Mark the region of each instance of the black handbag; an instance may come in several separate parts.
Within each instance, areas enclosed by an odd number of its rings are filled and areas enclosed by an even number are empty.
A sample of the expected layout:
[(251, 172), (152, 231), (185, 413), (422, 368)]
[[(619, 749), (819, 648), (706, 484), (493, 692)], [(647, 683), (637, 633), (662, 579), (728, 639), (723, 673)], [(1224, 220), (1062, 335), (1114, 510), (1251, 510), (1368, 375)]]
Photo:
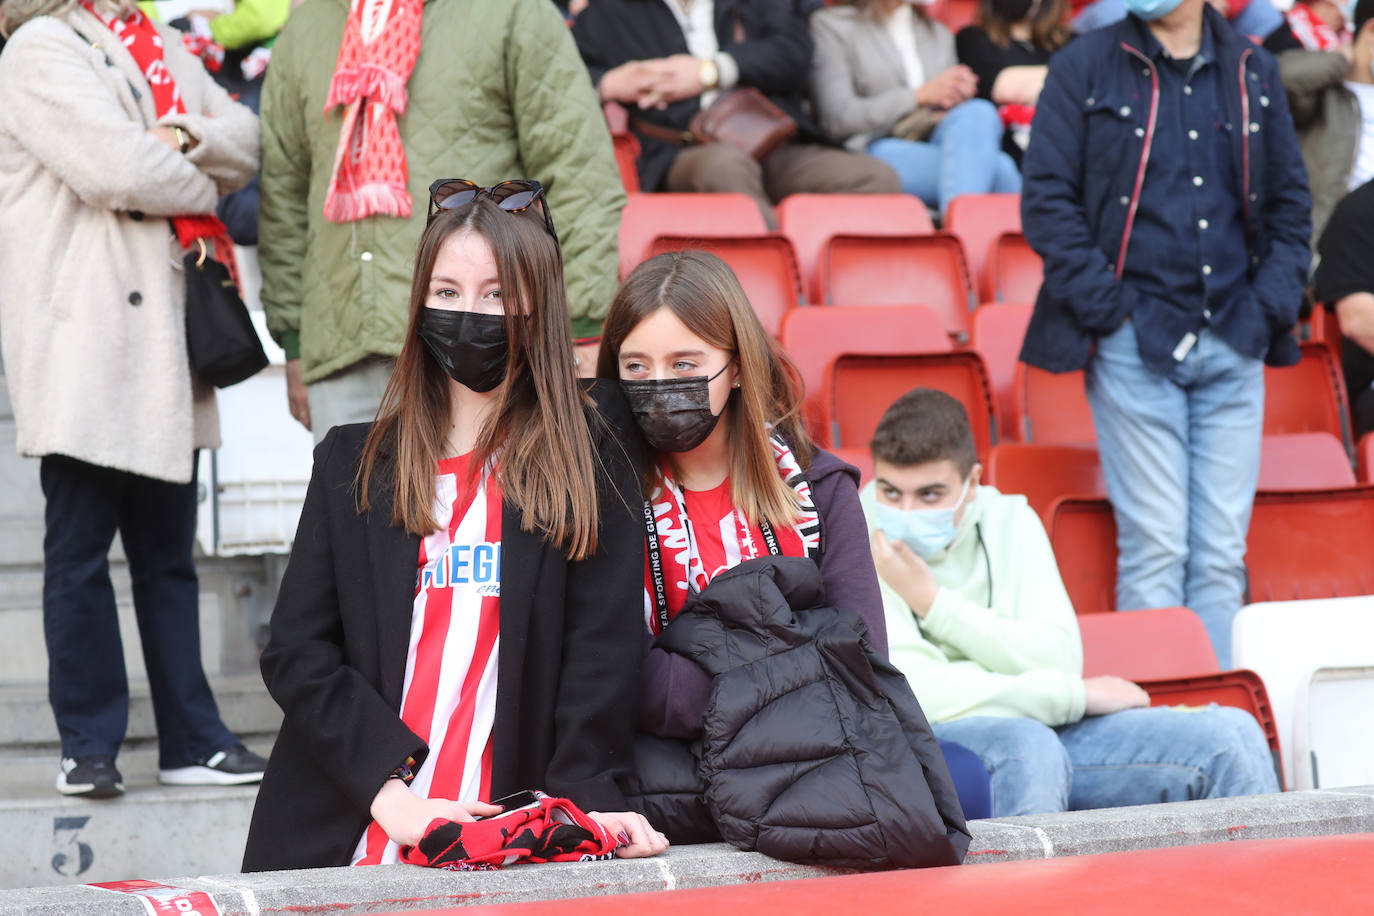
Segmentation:
[(208, 257), (204, 242), (199, 240), (199, 251), (188, 252), (184, 258), (187, 283), (186, 316), (187, 349), (191, 369), (203, 380), (219, 388), (225, 388), (245, 380), (267, 366), (269, 361), (247, 309), (226, 267), (216, 259)]

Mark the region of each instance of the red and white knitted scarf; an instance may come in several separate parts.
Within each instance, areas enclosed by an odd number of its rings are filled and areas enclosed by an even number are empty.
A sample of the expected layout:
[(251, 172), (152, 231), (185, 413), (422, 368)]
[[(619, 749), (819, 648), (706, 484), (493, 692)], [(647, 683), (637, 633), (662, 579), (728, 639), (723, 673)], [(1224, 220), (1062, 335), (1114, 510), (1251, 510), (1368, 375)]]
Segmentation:
[(420, 52), (423, 0), (353, 0), (324, 110), (344, 106), (342, 127), (324, 210), (325, 218), (338, 223), (357, 221), (376, 214), (409, 218), (413, 201), (407, 190), (408, 169), (396, 119), (407, 107), (406, 85)]
[[(768, 553), (759, 526), (750, 526), (738, 508), (734, 512), (734, 525), (721, 527), (725, 557), (704, 557), (687, 514), (683, 493), (663, 464), (650, 499), (660, 548), (663, 585), (669, 617), (674, 618), (682, 609), (689, 595), (704, 590), (711, 580), (710, 570), (718, 570), (737, 557), (740, 563)], [(778, 472), (796, 494), (800, 515), (793, 525), (772, 528), (781, 555), (819, 559), (821, 546), (819, 514), (814, 504), (810, 483), (792, 451), (781, 438), (774, 436), (771, 440)], [(662, 630), (655, 595), (655, 580), (651, 556), (645, 556), (645, 618), (650, 631), (656, 635)], [(715, 524), (713, 519), (703, 523)]]
[[(137, 6), (119, 18), (95, 7), (89, 0), (83, 0), (81, 5), (110, 29), (132, 56), (148, 84), (158, 120), (169, 114), (185, 114), (187, 110), (179, 90), (165, 62), (163, 39), (152, 22)], [(213, 213), (180, 215), (171, 218), (171, 223), (183, 248), (191, 248), (198, 238), (214, 242), (218, 254), (233, 275), (232, 243), (228, 240), (226, 226)]]

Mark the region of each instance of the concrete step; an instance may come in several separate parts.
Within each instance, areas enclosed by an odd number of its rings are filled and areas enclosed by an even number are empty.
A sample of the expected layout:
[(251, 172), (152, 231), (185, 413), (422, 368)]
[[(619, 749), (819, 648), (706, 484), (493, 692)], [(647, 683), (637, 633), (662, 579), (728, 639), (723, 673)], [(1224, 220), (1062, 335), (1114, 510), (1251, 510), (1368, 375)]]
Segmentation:
[[(55, 792), (56, 758), (47, 758), (48, 770), (40, 784), (29, 785), (24, 796), (0, 800), (0, 884), (0, 888), (90, 883), (171, 872), (195, 874), (238, 872), (257, 787), (169, 787), (156, 784), (156, 752), (148, 750), (121, 755), (118, 762), (125, 779), (126, 795), (110, 800), (85, 800), (64, 797)], [(249, 740), (249, 748), (265, 755), (270, 749), (270, 742)]]
[[(57, 731), (44, 688), (32, 686), (0, 686), (0, 765), (8, 757), (50, 754), (49, 766), (55, 766), (57, 755)], [(258, 676), (211, 678), (211, 685), (222, 717), (230, 729), (242, 736), (273, 737), (280, 726), (282, 715)], [(133, 682), (131, 686), (130, 713), (127, 740), (132, 749), (155, 739), (156, 731), (151, 699), (146, 682)], [(0, 794), (5, 792), (6, 779), (0, 775)]]

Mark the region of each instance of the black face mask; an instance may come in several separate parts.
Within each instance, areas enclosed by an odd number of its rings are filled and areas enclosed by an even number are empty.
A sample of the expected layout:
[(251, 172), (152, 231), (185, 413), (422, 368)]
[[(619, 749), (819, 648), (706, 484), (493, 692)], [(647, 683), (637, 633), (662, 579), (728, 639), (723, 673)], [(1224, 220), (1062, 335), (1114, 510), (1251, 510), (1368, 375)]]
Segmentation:
[(681, 453), (694, 449), (709, 437), (720, 417), (711, 410), (709, 384), (729, 367), (729, 363), (715, 375), (667, 379), (621, 379), (621, 385), (637, 422), (649, 443), (658, 451)]
[(426, 306), (422, 309), (417, 328), (417, 333), (437, 362), (452, 379), (476, 392), (483, 393), (493, 390), (504, 380), (508, 364), (509, 343), (505, 316), (434, 308)]
[(1009, 23), (1018, 22), (1025, 19), (1031, 12), (1034, 4), (1032, 0), (993, 0), (993, 9), (997, 16)]

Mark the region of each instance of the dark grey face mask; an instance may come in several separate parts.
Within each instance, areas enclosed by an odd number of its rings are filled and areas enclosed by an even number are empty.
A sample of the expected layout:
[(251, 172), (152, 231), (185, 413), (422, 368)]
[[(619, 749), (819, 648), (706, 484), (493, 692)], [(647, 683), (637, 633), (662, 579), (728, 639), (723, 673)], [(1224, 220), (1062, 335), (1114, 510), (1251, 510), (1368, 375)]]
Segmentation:
[(649, 443), (657, 450), (667, 452), (686, 452), (695, 448), (708, 438), (720, 417), (711, 410), (709, 384), (729, 367), (729, 363), (712, 377), (701, 376), (667, 379), (621, 379), (621, 385), (637, 422)]
[(434, 358), (451, 378), (475, 392), (484, 393), (493, 390), (504, 380), (507, 369), (509, 343), (505, 316), (434, 308), (425, 305), (417, 323), (417, 332)]

